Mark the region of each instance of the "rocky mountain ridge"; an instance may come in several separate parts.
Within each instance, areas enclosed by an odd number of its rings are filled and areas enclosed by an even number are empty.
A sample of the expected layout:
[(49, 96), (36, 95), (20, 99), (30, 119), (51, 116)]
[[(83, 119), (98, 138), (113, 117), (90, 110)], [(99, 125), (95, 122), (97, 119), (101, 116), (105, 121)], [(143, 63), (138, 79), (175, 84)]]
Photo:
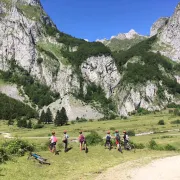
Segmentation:
[[(178, 92), (178, 74), (171, 69), (171, 63), (161, 56), (154, 53), (145, 54), (145, 52), (159, 52), (166, 55), (165, 51), (159, 51), (163, 44), (167, 44), (167, 30), (169, 33), (172, 22), (179, 26), (178, 18), (180, 18), (179, 12), (177, 7), (174, 15), (169, 19), (168, 23), (164, 21), (158, 25), (153, 26), (151, 35), (157, 35), (157, 39), (153, 40), (152, 47), (149, 47), (149, 38), (138, 35), (133, 29), (127, 34), (120, 34), (116, 37), (112, 37), (108, 46), (104, 41), (105, 46), (98, 42), (87, 42), (83, 40), (74, 38), (57, 30), (54, 23), (44, 11), (39, 0), (23, 0), (19, 1), (13, 0), (2, 0), (0, 4), (0, 70), (3, 72), (13, 71), (14, 75), (21, 72), (28, 74), (42, 84), (50, 87), (51, 91), (60, 93), (59, 99), (54, 99), (54, 102), (47, 104), (43, 107), (45, 110), (49, 107), (52, 111), (54, 117), (57, 110), (64, 106), (67, 110), (67, 114), (71, 120), (82, 117), (89, 119), (97, 119), (102, 118), (107, 111), (120, 116), (127, 116), (141, 108), (145, 109), (149, 111), (160, 110), (172, 102), (180, 103), (176, 95)], [(153, 63), (148, 65), (149, 61), (153, 61), (157, 57), (157, 71), (163, 75), (155, 74), (156, 78), (151, 78), (151, 71), (147, 78), (141, 82), (141, 77), (145, 76), (146, 72), (143, 68), (153, 67)], [(179, 33), (172, 31), (172, 35), (169, 43), (173, 49), (171, 52), (176, 52), (174, 57), (178, 57), (178, 48), (177, 41), (179, 37)], [(171, 86), (167, 81), (172, 81), (177, 87), (177, 91), (173, 93), (169, 90)], [(12, 63), (28, 72), (19, 70), (17, 72), (12, 69)], [(137, 53), (138, 50), (148, 46), (148, 50)], [(139, 83), (135, 83), (136, 75), (139, 79)], [(142, 74), (138, 75), (139, 71), (138, 69), (142, 70)], [(129, 81), (128, 76), (133, 75)], [(37, 109), (41, 112), (42, 108)], [(122, 52), (117, 52), (121, 50), (125, 50)], [(148, 60), (149, 56), (153, 57)], [(136, 66), (137, 72), (134, 71)], [(112, 105), (111, 100), (113, 101), (114, 105)]]

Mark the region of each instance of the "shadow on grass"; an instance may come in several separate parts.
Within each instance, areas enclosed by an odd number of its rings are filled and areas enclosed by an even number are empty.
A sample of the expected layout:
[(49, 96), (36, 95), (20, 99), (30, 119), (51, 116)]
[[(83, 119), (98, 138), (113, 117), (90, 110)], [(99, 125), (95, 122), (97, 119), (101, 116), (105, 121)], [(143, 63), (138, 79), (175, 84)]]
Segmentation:
[(72, 148), (73, 147), (70, 147), (66, 149), (65, 152), (69, 152)]

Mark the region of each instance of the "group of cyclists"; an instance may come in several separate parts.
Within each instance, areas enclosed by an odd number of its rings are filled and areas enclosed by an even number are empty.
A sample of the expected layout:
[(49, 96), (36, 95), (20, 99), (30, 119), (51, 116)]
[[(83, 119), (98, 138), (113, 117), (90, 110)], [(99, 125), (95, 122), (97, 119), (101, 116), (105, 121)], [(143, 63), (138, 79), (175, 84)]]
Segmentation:
[[(118, 151), (122, 152), (121, 145), (121, 140), (120, 135), (118, 130), (115, 130), (115, 132), (114, 137), (117, 148)], [(113, 138), (110, 133), (110, 131), (108, 131), (106, 137), (105, 148), (108, 144), (109, 149), (110, 147), (111, 149), (112, 143), (111, 139)], [(127, 149), (127, 145), (129, 141), (129, 137), (126, 131), (123, 131), (124, 136), (123, 134), (124, 146), (124, 148)]]
[[(114, 136), (111, 136), (111, 134), (109, 130), (107, 133), (105, 139), (106, 139), (105, 143), (105, 147), (107, 146), (111, 148), (112, 144), (112, 139), (115, 139), (116, 146), (118, 151), (122, 152), (121, 145), (121, 140), (120, 135), (118, 130), (116, 130)], [(55, 135), (55, 133), (53, 130), (52, 135), (50, 138), (50, 142), (49, 149), (51, 152), (56, 154), (57, 153), (56, 148), (57, 139)], [(84, 136), (82, 131), (79, 131), (79, 135), (78, 139), (80, 146), (80, 151), (85, 150), (86, 150), (87, 147), (86, 142), (85, 136)], [(68, 135), (66, 130), (64, 130), (63, 134), (63, 138), (62, 142), (64, 143), (64, 151), (67, 152), (68, 150), (68, 143), (69, 135)], [(129, 139), (128, 135), (126, 131), (123, 131), (123, 133), (124, 147), (126, 148), (129, 141)]]

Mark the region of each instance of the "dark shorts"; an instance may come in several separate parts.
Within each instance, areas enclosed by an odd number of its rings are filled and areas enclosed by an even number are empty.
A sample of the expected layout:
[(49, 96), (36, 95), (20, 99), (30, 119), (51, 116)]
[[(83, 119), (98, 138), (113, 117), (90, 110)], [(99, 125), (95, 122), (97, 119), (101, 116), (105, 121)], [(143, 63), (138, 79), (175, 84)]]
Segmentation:
[(57, 142), (52, 142), (54, 143), (50, 143), (50, 149), (52, 150), (54, 147), (55, 149), (56, 143)]

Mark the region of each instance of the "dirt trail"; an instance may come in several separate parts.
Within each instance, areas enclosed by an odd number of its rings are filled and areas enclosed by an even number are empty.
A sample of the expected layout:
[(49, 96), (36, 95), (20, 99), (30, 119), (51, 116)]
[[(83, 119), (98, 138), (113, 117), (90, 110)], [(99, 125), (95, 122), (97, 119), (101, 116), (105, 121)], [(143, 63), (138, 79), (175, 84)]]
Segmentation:
[(96, 180), (109, 180), (114, 179), (121, 180), (119, 179), (126, 180), (180, 180), (180, 156), (175, 156), (173, 157), (169, 157), (152, 161), (151, 163), (144, 166), (140, 166), (138, 165), (143, 164), (143, 160), (142, 162), (135, 161), (126, 163), (124, 163), (113, 168), (111, 168), (97, 177)]

